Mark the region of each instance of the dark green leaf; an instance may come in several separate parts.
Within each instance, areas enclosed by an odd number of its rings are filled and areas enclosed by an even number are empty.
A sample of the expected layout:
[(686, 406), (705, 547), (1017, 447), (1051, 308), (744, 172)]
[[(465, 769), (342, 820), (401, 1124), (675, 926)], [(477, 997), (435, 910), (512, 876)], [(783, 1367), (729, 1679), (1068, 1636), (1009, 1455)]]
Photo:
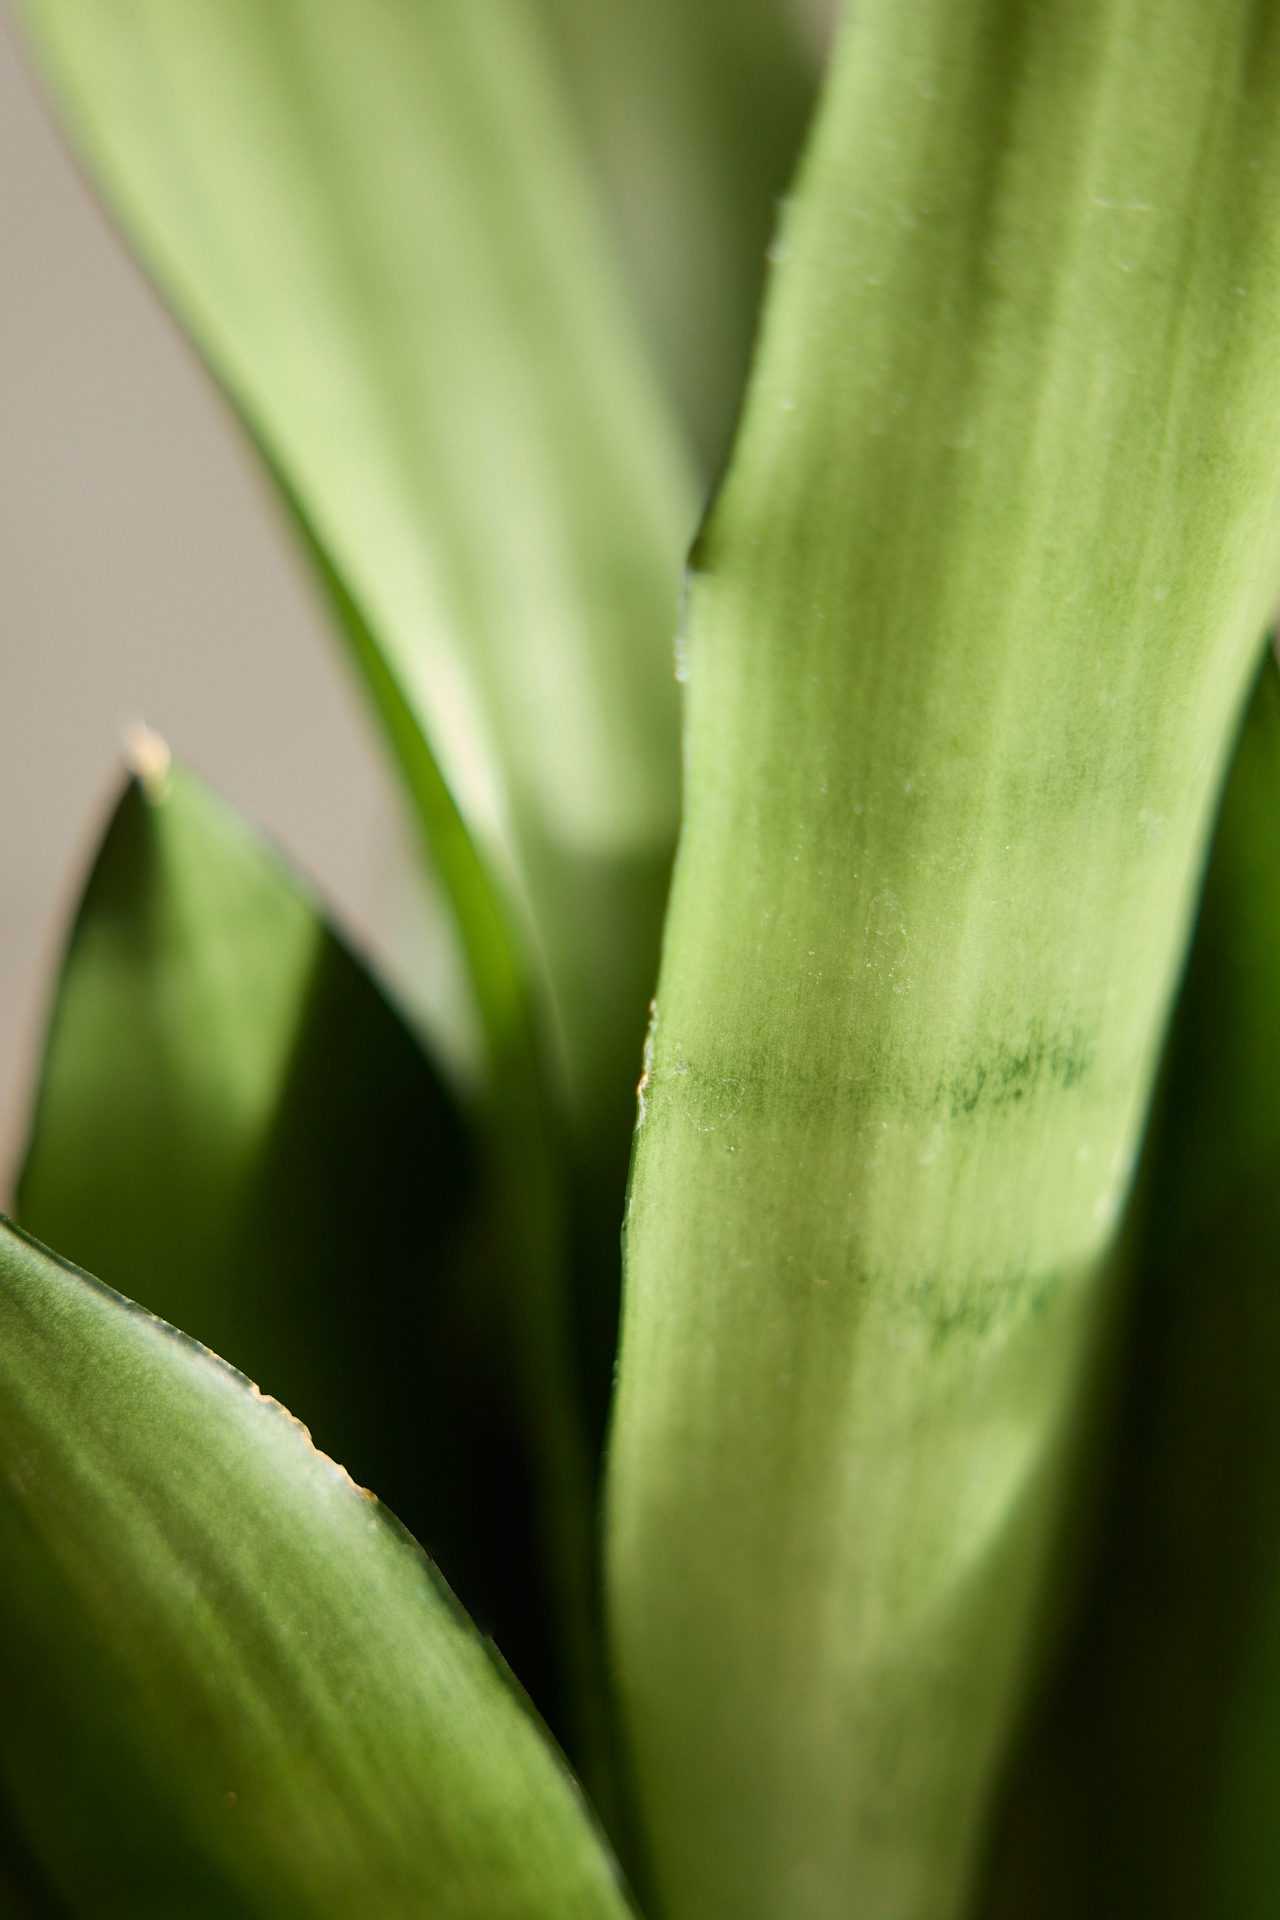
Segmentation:
[(613, 1869), (571, 1782), (506, 1676), (416, 1548), (278, 1406), (201, 1348), (4, 1226), (0, 1246), (0, 1768), (22, 1827), (54, 1885), (83, 1920), (328, 1919), (429, 1915), (445, 1920), (612, 1920), (628, 1910)]
[(1119, 1422), (1104, 1468), (1106, 1502), (1090, 1575), (1060, 1668), (1014, 1768), (991, 1866), (990, 1920), (1270, 1920), (1280, 1909), (1280, 1190), (1280, 673), (1268, 657), (1242, 734), (1221, 812), (1192, 956), (1173, 1033), (1166, 1099), (1151, 1147)]
[(11, 1813), (0, 1794), (0, 1920), (66, 1920), (66, 1907), (54, 1894), (16, 1829)]
[(556, 1712), (549, 1625), (535, 1550), (530, 1462), (516, 1435), (510, 1360), (491, 1275), (494, 1257), (476, 1218), (482, 1187), (475, 1154), (451, 1099), (396, 1013), (321, 917), (307, 891), (229, 806), (180, 766), (156, 780), (131, 783), (118, 807), (85, 892), (55, 999), (32, 1136), (17, 1199), (21, 1220), (36, 1236), (217, 1351), (305, 1419), (321, 1447), (382, 1497), (431, 1552), (547, 1710)]

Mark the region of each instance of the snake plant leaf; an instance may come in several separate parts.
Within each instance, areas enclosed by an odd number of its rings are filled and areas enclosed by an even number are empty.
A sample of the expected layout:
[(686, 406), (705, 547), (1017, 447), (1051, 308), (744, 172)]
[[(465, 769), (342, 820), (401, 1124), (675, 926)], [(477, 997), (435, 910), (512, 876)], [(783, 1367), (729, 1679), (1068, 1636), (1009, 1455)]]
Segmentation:
[(680, 567), (697, 503), (692, 470), (632, 316), (574, 138), (543, 28), (529, 0), (486, 0), (461, 8), (385, 0), (21, 0), (18, 11), (92, 171), (144, 261), (290, 492), (376, 639), (383, 664), (434, 751), (466, 820), (532, 913), (525, 964), (549, 977), (575, 1113), (590, 1140), (606, 1110), (624, 1138), (678, 810), (677, 700), (669, 663)]
[[(323, 1447), (387, 1494), (398, 1445), (374, 1440), (377, 1404), (360, 1405), (360, 1373), (398, 1367), (411, 1305), (464, 1230), (475, 1159), (456, 1108), (403, 1023), (324, 921), (311, 894), (239, 814), (185, 767), (162, 763), (129, 782), (109, 824), (79, 907), (54, 1000), (30, 1138), (15, 1201), (22, 1226), (227, 1358), (305, 1416)], [(360, 1273), (364, 1235), (378, 1262)]]
[[(340, 631), (346, 636), (401, 769), (427, 846), (455, 909), (489, 1049), (486, 1097), (478, 1114), (494, 1274), (488, 1301), (510, 1361), (510, 1391), (500, 1409), (488, 1408), (467, 1389), (467, 1409), (477, 1430), (473, 1457), (488, 1460), (493, 1435), (520, 1433), (530, 1472), (541, 1563), (554, 1594), (550, 1612), (558, 1654), (536, 1691), (544, 1710), (558, 1693), (554, 1722), (579, 1763), (615, 1832), (621, 1830), (621, 1792), (616, 1783), (598, 1615), (594, 1526), (596, 1466), (615, 1348), (619, 1273), (615, 1206), (625, 1181), (616, 1129), (606, 1126), (578, 1154), (565, 1154), (566, 1141), (546, 1085), (528, 982), (492, 870), (469, 831), (415, 716), (347, 584), (337, 572), (282, 474), (274, 477)], [(542, 1625), (542, 1611), (526, 1596), (519, 1609), (522, 1626)], [(518, 1627), (516, 1641), (527, 1660), (529, 1634)], [(520, 1505), (527, 1490), (517, 1475)]]
[(814, 99), (818, 67), (795, 0), (571, 0), (540, 0), (556, 41), (637, 301), (656, 343), (668, 382), (709, 476), (720, 472), (744, 386), (778, 200), (789, 184)]
[(11, 1804), (49, 1879), (76, 1916), (154, 1920), (173, 1914), (303, 1920), (429, 1913), (445, 1920), (613, 1920), (630, 1910), (611, 1861), (568, 1774), (507, 1675), (416, 1547), (275, 1402), (206, 1351), (7, 1226), (0, 1227), (0, 1765)]
[[(625, 1823), (599, 1627), (595, 1546), (596, 1470), (615, 1352), (619, 1277), (615, 1204), (624, 1184), (616, 1130), (607, 1126), (569, 1155), (543, 1075), (529, 994), (502, 901), (407, 701), (363, 615), (280, 473), (280, 491), (339, 625), (354, 652), (410, 790), (426, 840), (454, 903), (489, 1044), (487, 1099), (478, 1116), (495, 1279), (488, 1295), (509, 1362), (510, 1393), (502, 1406), (490, 1409), (468, 1392), (467, 1409), (478, 1429), (475, 1458), (488, 1459), (492, 1437), (509, 1429), (522, 1440), (531, 1486), (517, 1476), (517, 1507), (531, 1490), (539, 1559), (550, 1591), (549, 1637), (554, 1649), (535, 1692), (582, 1771), (614, 1836), (621, 1837)], [(548, 1616), (526, 1595), (519, 1608), (521, 1625), (541, 1627)], [(528, 1660), (530, 1634), (516, 1626), (514, 1640)]]
[[(525, 1427), (537, 1451), (548, 1560), (557, 1567), (565, 1660), (591, 1647), (592, 1456), (569, 1365), (573, 1312), (596, 1429), (611, 1373), (618, 1276), (617, 1240), (634, 1084), (678, 811), (677, 695), (669, 659), (681, 559), (697, 505), (694, 478), (615, 269), (532, 0), (487, 0), (460, 9), (396, 0), (124, 0), (20, 0), (19, 13), (92, 172), (163, 292), (232, 400), (308, 533), (325, 583), (456, 905), (490, 1039), (491, 1177), (510, 1243), (504, 1262)], [(576, 1145), (570, 1222), (554, 1114), (563, 1082)], [(507, 887), (500, 914), (476, 881), (472, 842)], [(530, 1006), (539, 1010), (542, 1070), (533, 1056)], [(520, 929), (513, 991), (508, 935)]]
[(513, 1098), (543, 1102), (529, 983), (499, 885), (466, 825), (420, 725), (347, 583), (339, 576), (283, 476), (275, 470), (275, 485), (336, 625), (352, 653), (410, 799), (423, 850), (452, 907), (486, 1046), (490, 1106), (499, 1111)]
[(1280, 12), (1238, 0), (863, 1), (851, 10), (779, 250), (751, 389), (728, 475), (695, 553), (687, 614), (687, 801), (638, 1125), (628, 1217), (623, 1336), (609, 1475), (608, 1592), (616, 1670), (660, 1904), (669, 1917), (948, 1920), (966, 1906), (992, 1792), (1023, 1695), (1097, 1347), (1112, 1309), (1115, 1250), (1222, 781), (1280, 580)]
[(995, 1845), (985, 1913), (993, 1920), (1262, 1920), (1280, 1910), (1280, 1528), (1280, 1066), (1280, 674), (1268, 656), (1246, 721), (1223, 806), (1174, 1036), (1166, 1097), (1151, 1151), (1136, 1298), (1117, 1434), (1106, 1458), (1107, 1510), (1079, 1616), (1048, 1695), (1016, 1760)]
[(453, 1101), (398, 1015), (324, 920), (308, 890), (233, 809), (187, 769), (154, 758), (148, 776), (131, 781), (112, 819), (81, 902), (56, 994), (17, 1210), (25, 1228), (173, 1324), (179, 1324), (305, 1417), (320, 1446), (381, 1496), (429, 1550), (549, 1714), (558, 1715), (549, 1622), (534, 1533), (533, 1466), (511, 1410), (511, 1360), (495, 1298), (494, 1253), (478, 1216), (484, 1190), (476, 1151)]

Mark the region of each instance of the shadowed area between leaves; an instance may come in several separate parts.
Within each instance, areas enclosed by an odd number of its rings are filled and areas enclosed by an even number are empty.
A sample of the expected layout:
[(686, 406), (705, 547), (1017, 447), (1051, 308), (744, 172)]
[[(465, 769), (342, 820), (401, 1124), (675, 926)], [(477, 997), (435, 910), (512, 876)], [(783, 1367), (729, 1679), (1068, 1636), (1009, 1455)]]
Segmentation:
[(1280, 674), (1269, 655), (1253, 698), (1222, 807), (1195, 941), (1172, 1037), (1164, 1103), (1150, 1144), (1134, 1306), (1095, 1550), (1072, 1633), (1010, 1774), (980, 1913), (988, 1920), (1269, 1920), (1280, 1908), (1280, 1745), (1280, 1186)]

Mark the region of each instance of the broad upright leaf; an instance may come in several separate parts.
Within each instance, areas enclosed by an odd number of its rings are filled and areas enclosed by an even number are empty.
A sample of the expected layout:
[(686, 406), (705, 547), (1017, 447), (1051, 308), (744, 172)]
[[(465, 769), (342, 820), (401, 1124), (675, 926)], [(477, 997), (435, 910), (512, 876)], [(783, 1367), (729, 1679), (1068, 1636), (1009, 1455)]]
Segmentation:
[(494, 1249), (481, 1228), (482, 1172), (454, 1104), (394, 1010), (326, 925), (305, 888), (236, 813), (181, 766), (130, 783), (114, 815), (81, 903), (55, 1000), (32, 1133), (16, 1204), (24, 1227), (215, 1350), (304, 1417), (321, 1447), (379, 1494), (427, 1547), (549, 1714), (558, 1715), (549, 1622), (535, 1543), (532, 1468), (513, 1405), (513, 1361), (495, 1287)]
[(994, 1853), (988, 1914), (1012, 1920), (1265, 1920), (1280, 1908), (1280, 1103), (1280, 677), (1268, 657), (1243, 731), (1219, 823), (1196, 938), (1175, 1026), (1166, 1099), (1151, 1150), (1133, 1320), (1116, 1433), (1105, 1464), (1106, 1510), (1089, 1583), (1051, 1692), (1016, 1761)]
[(696, 552), (689, 598), (687, 800), (634, 1159), (620, 1374), (610, 1465), (609, 1592), (616, 1667), (662, 1905), (671, 1920), (731, 1912), (736, 1920), (943, 1920), (962, 1911), (1027, 1664), (1130, 1183), (1222, 778), (1280, 576), (1280, 11), (1243, 0), (861, 0), (853, 7), (782, 241), (750, 395), (727, 479)]
[(305, 515), (324, 554), (362, 612), (408, 709), (432, 746), (467, 819), (527, 900), (562, 1031), (575, 1113), (591, 1139), (604, 1112), (624, 1115), (648, 997), (678, 802), (677, 713), (670, 658), (680, 564), (696, 504), (690, 472), (617, 279), (531, 0), (477, 0), (463, 7), (382, 0), (23, 0), (18, 6), (93, 170), (154, 275)]
[(816, 90), (817, 66), (794, 0), (538, 0), (554, 31), (636, 296), (658, 346), (668, 383), (701, 453), (704, 472), (714, 478), (723, 463), (745, 379), (779, 198), (788, 187)]
[(0, 1243), (0, 1771), (28, 1841), (78, 1920), (168, 1920), (172, 1916), (314, 1920), (434, 1915), (446, 1920), (620, 1920), (629, 1906), (574, 1786), (505, 1674), (418, 1550), (278, 1406), (202, 1349), (4, 1225)]

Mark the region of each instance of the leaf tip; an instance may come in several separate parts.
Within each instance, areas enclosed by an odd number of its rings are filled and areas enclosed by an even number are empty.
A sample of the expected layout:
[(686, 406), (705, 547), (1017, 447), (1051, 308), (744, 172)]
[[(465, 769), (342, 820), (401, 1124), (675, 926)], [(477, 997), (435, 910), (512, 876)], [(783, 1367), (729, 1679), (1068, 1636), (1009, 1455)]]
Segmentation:
[(162, 736), (146, 725), (145, 720), (139, 719), (122, 729), (121, 745), (126, 767), (141, 787), (146, 798), (153, 805), (161, 804), (169, 798), (171, 789), (170, 774), (172, 759), (170, 748)]

